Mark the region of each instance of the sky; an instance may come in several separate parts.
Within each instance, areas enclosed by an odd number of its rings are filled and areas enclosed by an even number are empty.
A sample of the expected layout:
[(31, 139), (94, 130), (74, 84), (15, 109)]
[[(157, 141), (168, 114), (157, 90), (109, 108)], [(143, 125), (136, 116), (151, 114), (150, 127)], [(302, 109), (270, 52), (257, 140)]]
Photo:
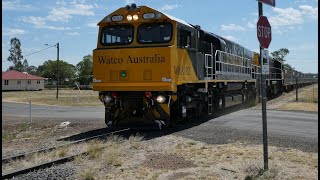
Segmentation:
[[(109, 14), (121, 7), (135, 3), (138, 5), (145, 5), (155, 9), (159, 10), (195, 25), (200, 25), (202, 29), (224, 37), (233, 41), (255, 52), (259, 52), (259, 43), (257, 36), (256, 24), (258, 19), (258, 2), (254, 0), (167, 0), (59, 0), (42, 1), (44, 0), (2, 0), (2, 70), (5, 72), (12, 63), (7, 61), (9, 55), (10, 39), (17, 36), (21, 43), (22, 54), (29, 64), (37, 67), (48, 60), (56, 60), (57, 56), (57, 51), (55, 47), (48, 48), (38, 53), (33, 53), (48, 47), (44, 44), (53, 45), (59, 43), (60, 47), (59, 59), (75, 65), (82, 60), (84, 56), (91, 54), (97, 45), (98, 28), (97, 23)], [(276, 8), (265, 4), (263, 6), (263, 15), (267, 17), (272, 27), (272, 40), (268, 49), (271, 52), (284, 48), (289, 49), (289, 55), (286, 56), (286, 62), (293, 66), (297, 70), (306, 73), (318, 73), (318, 0), (276, 0)]]

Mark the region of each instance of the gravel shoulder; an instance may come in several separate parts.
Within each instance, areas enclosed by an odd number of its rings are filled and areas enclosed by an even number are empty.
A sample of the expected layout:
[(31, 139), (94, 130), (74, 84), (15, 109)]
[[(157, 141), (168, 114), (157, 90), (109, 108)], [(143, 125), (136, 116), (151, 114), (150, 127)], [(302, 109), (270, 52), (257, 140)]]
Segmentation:
[(143, 135), (134, 135), (127, 138), (115, 137), (105, 141), (97, 141), (85, 144), (93, 150), (97, 147), (105, 146), (105, 149), (92, 151), (88, 156), (79, 157), (75, 161), (59, 166), (55, 166), (45, 170), (41, 170), (20, 176), (15, 177), (15, 179), (117, 179), (156, 179), (161, 180), (184, 179), (277, 179), (303, 179), (308, 180), (312, 179), (316, 180), (318, 176), (318, 157), (317, 153), (309, 153), (294, 149), (269, 146), (269, 171), (263, 173), (263, 154), (261, 145), (253, 145), (240, 142), (225, 144), (210, 144), (174, 135), (168, 135), (150, 139), (143, 140)]

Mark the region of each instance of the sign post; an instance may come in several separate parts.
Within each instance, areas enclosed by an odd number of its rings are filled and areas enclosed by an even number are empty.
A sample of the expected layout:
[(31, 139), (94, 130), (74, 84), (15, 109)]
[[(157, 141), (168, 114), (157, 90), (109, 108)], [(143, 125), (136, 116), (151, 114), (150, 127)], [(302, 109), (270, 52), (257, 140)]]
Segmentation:
[(268, 151), (267, 130), (267, 123), (266, 104), (267, 100), (266, 93), (266, 75), (269, 74), (269, 68), (268, 51), (263, 48), (268, 48), (271, 41), (271, 27), (268, 21), (267, 17), (263, 16), (263, 8), (262, 3), (264, 3), (268, 4), (272, 6), (275, 6), (275, 0), (258, 0), (259, 19), (257, 23), (257, 37), (259, 41), (260, 45), (260, 62), (261, 72), (260, 76), (261, 82), (260, 81), (261, 86), (262, 102), (262, 116), (263, 138), (263, 143), (264, 165), (264, 171), (268, 170)]
[(269, 75), (269, 55), (268, 50), (264, 49), (262, 49), (261, 52), (262, 63), (261, 65), (262, 69), (260, 70), (262, 70), (262, 74), (265, 75)]
[(267, 4), (271, 6), (275, 7), (275, 0), (258, 0), (259, 2)]

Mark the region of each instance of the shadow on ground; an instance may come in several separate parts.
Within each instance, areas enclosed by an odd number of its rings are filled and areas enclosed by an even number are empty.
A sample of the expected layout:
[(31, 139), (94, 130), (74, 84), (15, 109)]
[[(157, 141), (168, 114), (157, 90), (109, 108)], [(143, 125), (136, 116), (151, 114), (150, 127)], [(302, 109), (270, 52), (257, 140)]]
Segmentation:
[[(139, 135), (143, 136), (145, 140), (149, 140), (155, 138), (171, 134), (177, 132), (192, 128), (200, 125), (212, 119), (212, 118), (216, 118), (243, 109), (249, 108), (249, 107), (245, 105), (240, 105), (236, 106), (230, 107), (224, 110), (225, 111), (218, 112), (213, 116), (204, 115), (199, 117), (194, 118), (190, 118), (187, 120), (179, 123), (173, 127), (162, 130), (158, 130), (160, 129), (153, 127), (146, 129), (148, 128), (132, 128), (132, 127), (128, 130), (123, 130), (129, 128), (125, 127), (127, 128), (120, 128), (109, 130), (111, 129), (105, 128), (97, 129), (84, 132), (67, 137), (59, 139), (57, 140), (60, 141), (77, 141), (83, 139), (101, 135), (106, 134), (107, 135), (99, 137), (99, 139), (107, 139), (104, 137), (112, 135), (110, 134), (112, 134), (120, 136), (127, 139), (131, 136), (139, 134)], [(121, 132), (116, 132), (119, 131)]]

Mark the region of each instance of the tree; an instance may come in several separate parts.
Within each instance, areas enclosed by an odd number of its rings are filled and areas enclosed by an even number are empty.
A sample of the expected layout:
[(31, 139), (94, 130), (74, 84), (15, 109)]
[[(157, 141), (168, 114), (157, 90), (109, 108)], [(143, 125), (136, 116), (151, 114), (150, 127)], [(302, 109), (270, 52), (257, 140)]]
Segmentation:
[(25, 61), (24, 59), (22, 66), (23, 64), (23, 70), (26, 71), (27, 71), (27, 70), (29, 66), (26, 58)]
[(289, 69), (294, 70), (294, 66), (293, 68), (290, 64), (284, 63), (285, 61), (285, 56), (289, 54), (289, 50), (286, 48), (282, 48), (276, 51), (272, 52), (271, 53), (271, 54), (274, 59), (279, 61), (283, 63), (283, 65)]
[(80, 84), (85, 85), (90, 85), (88, 84), (92, 83), (92, 65), (93, 67), (92, 56), (90, 55), (86, 55), (88, 56), (84, 56), (82, 61), (79, 62), (76, 66), (78, 77), (79, 78), (77, 78), (80, 83)]
[[(69, 80), (73, 81), (76, 77), (76, 69), (74, 65), (68, 63), (63, 61), (64, 60), (59, 60), (59, 84), (67, 84), (67, 82), (70, 82)], [(51, 80), (57, 81), (57, 61), (48, 60), (43, 63), (43, 65), (38, 66), (37, 71), (36, 69), (36, 74), (43, 77), (53, 79)]]
[(24, 71), (24, 67), (22, 63), (20, 62), (22, 61), (18, 61), (14, 66), (10, 66), (9, 69), (9, 70), (13, 70), (23, 72)]
[(15, 37), (10, 40), (9, 58), (8, 56), (7, 60), (13, 63), (15, 67), (20, 62), (21, 64), (21, 60), (23, 59), (23, 57), (21, 49), (21, 44), (19, 39)]
[(29, 74), (36, 75), (37, 75), (37, 67), (35, 66), (29, 66), (26, 70)]
[(283, 62), (285, 61), (284, 57), (289, 54), (289, 50), (286, 48), (282, 48), (276, 51), (272, 52), (271, 53), (272, 57), (277, 60)]

